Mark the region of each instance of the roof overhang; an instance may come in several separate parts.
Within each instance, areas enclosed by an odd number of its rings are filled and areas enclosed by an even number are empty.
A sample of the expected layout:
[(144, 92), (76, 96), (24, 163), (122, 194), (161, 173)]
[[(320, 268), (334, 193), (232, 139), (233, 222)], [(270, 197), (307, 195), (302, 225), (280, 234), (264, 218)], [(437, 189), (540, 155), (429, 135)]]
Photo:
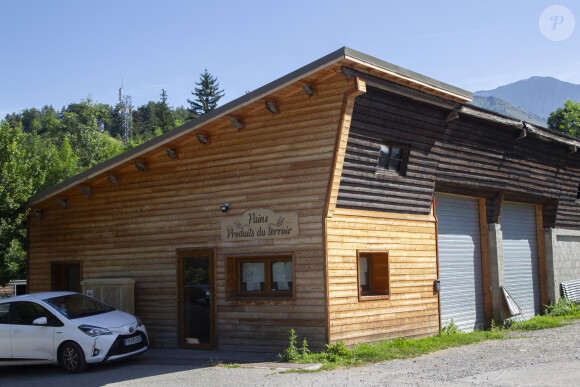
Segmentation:
[(461, 103), (469, 102), (473, 97), (472, 93), (370, 56), (347, 47), (343, 47), (313, 62), (232, 101), (185, 124), (91, 168), (58, 184), (36, 194), (28, 202), (27, 207), (33, 207), (50, 198), (114, 169), (155, 149), (161, 147), (222, 117), (231, 115), (240, 109), (257, 101), (265, 99), (270, 95), (306, 77), (312, 76), (324, 69), (334, 66), (338, 66), (336, 70), (340, 72), (341, 66), (346, 66), (371, 75), (391, 81), (446, 99)]

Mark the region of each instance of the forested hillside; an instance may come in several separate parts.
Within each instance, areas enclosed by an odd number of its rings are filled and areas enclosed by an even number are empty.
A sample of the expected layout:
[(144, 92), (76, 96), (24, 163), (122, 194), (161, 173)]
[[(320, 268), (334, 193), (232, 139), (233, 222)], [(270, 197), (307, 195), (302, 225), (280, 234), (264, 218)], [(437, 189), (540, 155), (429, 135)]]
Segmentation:
[[(40, 109), (31, 108), (6, 115), (0, 123), (0, 287), (10, 280), (26, 278), (25, 258), (26, 238), (24, 223), (27, 215), (26, 204), (32, 195), (113, 157), (139, 144), (168, 131), (215, 108), (224, 94), (215, 78), (205, 70), (192, 94), (194, 98), (186, 101), (191, 106), (174, 108), (167, 105), (167, 93), (161, 89), (159, 102), (152, 101), (136, 108), (119, 103), (113, 106), (96, 102), (89, 97), (82, 101), (72, 103), (58, 110), (48, 104)], [(122, 135), (127, 127), (128, 136)]]

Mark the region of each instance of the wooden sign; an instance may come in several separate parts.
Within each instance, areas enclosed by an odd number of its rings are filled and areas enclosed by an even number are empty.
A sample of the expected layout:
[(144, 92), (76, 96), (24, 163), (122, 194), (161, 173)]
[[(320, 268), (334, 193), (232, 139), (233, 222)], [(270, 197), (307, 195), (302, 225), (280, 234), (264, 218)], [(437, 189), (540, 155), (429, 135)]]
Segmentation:
[(278, 214), (273, 211), (265, 209), (252, 209), (243, 214), (242, 216), (229, 218), (222, 221), (221, 225), (223, 241), (236, 241), (286, 238), (293, 237), (299, 235), (298, 213), (282, 213)]

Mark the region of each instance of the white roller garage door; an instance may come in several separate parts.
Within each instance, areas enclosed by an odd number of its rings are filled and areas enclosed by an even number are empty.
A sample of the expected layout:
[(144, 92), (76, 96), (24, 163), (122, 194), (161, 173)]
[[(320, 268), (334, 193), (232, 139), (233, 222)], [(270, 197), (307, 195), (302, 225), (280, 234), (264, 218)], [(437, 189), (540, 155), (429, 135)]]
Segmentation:
[(439, 277), (441, 282), (440, 301), (442, 326), (448, 325), (451, 321), (463, 331), (472, 331), (476, 329), (481, 329), (484, 325), (484, 311), (482, 277), (479, 213), (478, 199), (474, 199), (437, 194), (435, 199), (436, 213), (438, 221), (438, 235)]
[(503, 239), (504, 268), (505, 286), (511, 296), (522, 310), (524, 319), (528, 319), (540, 313), (540, 294), (536, 223), (535, 205), (530, 205), (510, 203), (504, 203), (502, 207), (500, 221)]

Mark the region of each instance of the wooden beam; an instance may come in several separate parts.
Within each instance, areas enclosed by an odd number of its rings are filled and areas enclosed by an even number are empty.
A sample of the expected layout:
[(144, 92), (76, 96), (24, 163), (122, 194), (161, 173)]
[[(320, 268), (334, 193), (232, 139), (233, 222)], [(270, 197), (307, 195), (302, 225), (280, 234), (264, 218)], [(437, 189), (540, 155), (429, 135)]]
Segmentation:
[(353, 83), (353, 87), (346, 91), (343, 97), (340, 122), (338, 127), (334, 153), (333, 169), (330, 178), (325, 211), (327, 217), (331, 218), (336, 207), (341, 177), (349, 134), (355, 100), (360, 95), (366, 93), (366, 86), (365, 81), (355, 77)]
[(166, 155), (170, 158), (176, 158), (177, 156), (177, 149), (174, 147), (166, 147), (165, 150)]
[(547, 276), (545, 242), (545, 235), (543, 221), (543, 214), (542, 205), (536, 205), (536, 221), (537, 241), (538, 263), (539, 268), (540, 296), (540, 308), (541, 313), (543, 313), (548, 302), (547, 283)]
[(117, 184), (119, 183), (119, 179), (117, 174), (107, 174), (107, 178), (110, 183), (113, 184)]
[(484, 304), (484, 318), (487, 325), (489, 326), (493, 318), (493, 311), (491, 287), (491, 279), (489, 259), (488, 236), (487, 207), (487, 201), (483, 198), (478, 199), (479, 205), (479, 209), (481, 248), (482, 281), (483, 282)]
[(462, 105), (459, 111), (460, 114), (465, 115), (503, 125), (516, 129), (520, 130), (524, 128), (523, 122), (518, 120), (506, 117), (500, 116), (492, 112), (484, 111), (475, 108), (471, 106), (466, 105)]
[(491, 219), (491, 223), (500, 223), (500, 221), (501, 211), (504, 199), (505, 191), (498, 191), (495, 201), (494, 211)]
[(445, 123), (447, 123), (455, 120), (459, 118), (459, 114), (457, 109), (453, 109), (448, 115), (445, 120)]
[(81, 186), (80, 189), (81, 193), (87, 197), (92, 197), (93, 195), (93, 191), (92, 187), (88, 186)]
[(148, 171), (148, 166), (146, 161), (139, 160), (135, 162), (135, 166), (139, 171), (144, 172)]
[(526, 137), (527, 137), (527, 131), (524, 122), (524, 128), (519, 131), (519, 132), (514, 139), (516, 141), (520, 140)]
[(413, 99), (450, 110), (454, 110), (460, 106), (459, 103), (451, 101), (432, 95), (389, 81), (353, 69), (345, 66), (342, 66), (341, 71), (345, 77), (350, 78), (357, 77), (365, 81), (366, 85), (407, 97)]
[(230, 122), (235, 129), (242, 130), (244, 127), (243, 120), (240, 118), (230, 118)]

